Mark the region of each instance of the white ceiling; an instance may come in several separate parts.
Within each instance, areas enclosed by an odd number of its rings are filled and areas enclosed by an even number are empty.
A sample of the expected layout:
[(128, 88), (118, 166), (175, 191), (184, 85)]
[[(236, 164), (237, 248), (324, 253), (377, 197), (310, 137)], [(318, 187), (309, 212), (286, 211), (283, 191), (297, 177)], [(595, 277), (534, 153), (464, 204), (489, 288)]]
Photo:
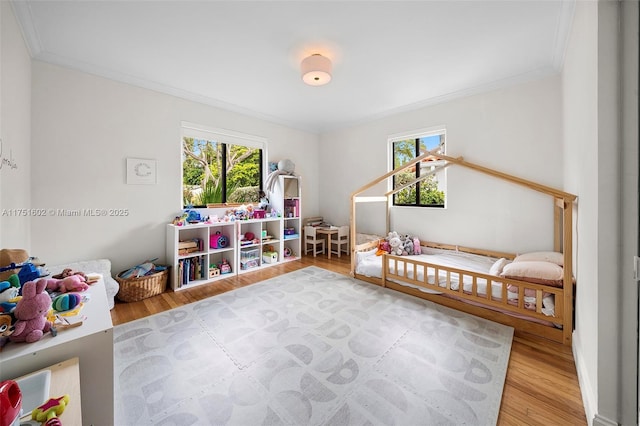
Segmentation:
[[(314, 132), (322, 132), (457, 97), (559, 72), (573, 15), (574, 0), (362, 1), (114, 1), (14, 0), (12, 4), (33, 58), (65, 66)], [(312, 53), (321, 53), (333, 61), (333, 79), (327, 86), (307, 87), (300, 78), (300, 61)]]

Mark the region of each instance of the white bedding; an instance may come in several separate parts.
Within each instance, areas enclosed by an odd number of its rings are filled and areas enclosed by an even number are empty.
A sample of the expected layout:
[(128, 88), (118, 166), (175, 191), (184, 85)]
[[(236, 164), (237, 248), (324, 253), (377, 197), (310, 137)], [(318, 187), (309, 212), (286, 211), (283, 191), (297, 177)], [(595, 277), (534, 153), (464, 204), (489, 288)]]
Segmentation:
[[(491, 267), (498, 259), (486, 256), (454, 251), (428, 248), (423, 248), (423, 254), (408, 257), (412, 260), (417, 260), (443, 266), (481, 273), (489, 274)], [(377, 249), (356, 253), (356, 273), (369, 277), (382, 278), (382, 256), (376, 256)], [(422, 265), (417, 267), (417, 277), (414, 277), (413, 264), (398, 261), (398, 274), (403, 274), (405, 265), (408, 265), (406, 277), (423, 281), (425, 269)], [(548, 295), (543, 298), (542, 312), (548, 316), (554, 316), (554, 295)], [(497, 300), (502, 300), (502, 283), (492, 281), (492, 299)], [(438, 291), (396, 280), (389, 279), (399, 284), (417, 289), (427, 293), (442, 294)], [(472, 277), (468, 275), (463, 275), (463, 291), (472, 293)], [(481, 295), (486, 295), (487, 283), (485, 279), (477, 278), (477, 292)], [(455, 273), (450, 273), (451, 290), (459, 290), (459, 275)], [(435, 285), (435, 270), (427, 267), (427, 282)], [(510, 304), (518, 304), (518, 292), (508, 292), (507, 296)], [(440, 271), (438, 278), (438, 285), (446, 288), (446, 271)], [(525, 296), (524, 303), (531, 309), (535, 309), (536, 298)], [(389, 259), (390, 272), (395, 273), (395, 260)]]

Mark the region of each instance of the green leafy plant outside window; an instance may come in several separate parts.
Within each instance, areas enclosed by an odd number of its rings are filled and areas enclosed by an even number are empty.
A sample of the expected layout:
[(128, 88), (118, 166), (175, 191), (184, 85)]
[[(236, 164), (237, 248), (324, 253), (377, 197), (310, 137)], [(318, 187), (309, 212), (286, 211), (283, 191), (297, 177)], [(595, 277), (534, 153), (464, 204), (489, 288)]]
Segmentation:
[(209, 204), (236, 203), (244, 203), (257, 202), (262, 180), (262, 149), (235, 144), (227, 144), (210, 140), (205, 140), (183, 137), (182, 144), (182, 160), (183, 206), (203, 207)]

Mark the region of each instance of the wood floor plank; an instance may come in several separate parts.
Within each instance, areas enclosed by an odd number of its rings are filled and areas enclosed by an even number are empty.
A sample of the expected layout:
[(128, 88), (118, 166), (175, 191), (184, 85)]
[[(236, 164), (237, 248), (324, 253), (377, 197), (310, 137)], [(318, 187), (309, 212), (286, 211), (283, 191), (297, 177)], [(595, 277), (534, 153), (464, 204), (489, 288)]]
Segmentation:
[[(515, 332), (498, 421), (499, 426), (542, 425), (587, 425), (571, 347), (524, 333)], [(286, 262), (252, 272), (230, 277), (211, 284), (175, 292), (170, 290), (160, 295), (137, 302), (124, 303), (117, 301), (111, 314), (114, 325), (121, 324), (194, 302), (286, 273), (313, 265), (346, 275), (350, 273), (350, 256), (345, 256), (328, 258), (321, 255), (317, 257), (304, 256), (299, 260)]]

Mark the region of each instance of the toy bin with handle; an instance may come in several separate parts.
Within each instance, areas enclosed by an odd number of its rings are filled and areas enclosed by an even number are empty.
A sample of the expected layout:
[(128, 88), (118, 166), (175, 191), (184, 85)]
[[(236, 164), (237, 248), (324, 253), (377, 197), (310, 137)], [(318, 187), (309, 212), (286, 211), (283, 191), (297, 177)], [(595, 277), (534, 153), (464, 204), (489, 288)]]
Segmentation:
[(227, 247), (229, 242), (228, 238), (224, 235), (222, 235), (219, 231), (214, 234), (210, 235), (210, 248), (215, 249), (225, 248)]

